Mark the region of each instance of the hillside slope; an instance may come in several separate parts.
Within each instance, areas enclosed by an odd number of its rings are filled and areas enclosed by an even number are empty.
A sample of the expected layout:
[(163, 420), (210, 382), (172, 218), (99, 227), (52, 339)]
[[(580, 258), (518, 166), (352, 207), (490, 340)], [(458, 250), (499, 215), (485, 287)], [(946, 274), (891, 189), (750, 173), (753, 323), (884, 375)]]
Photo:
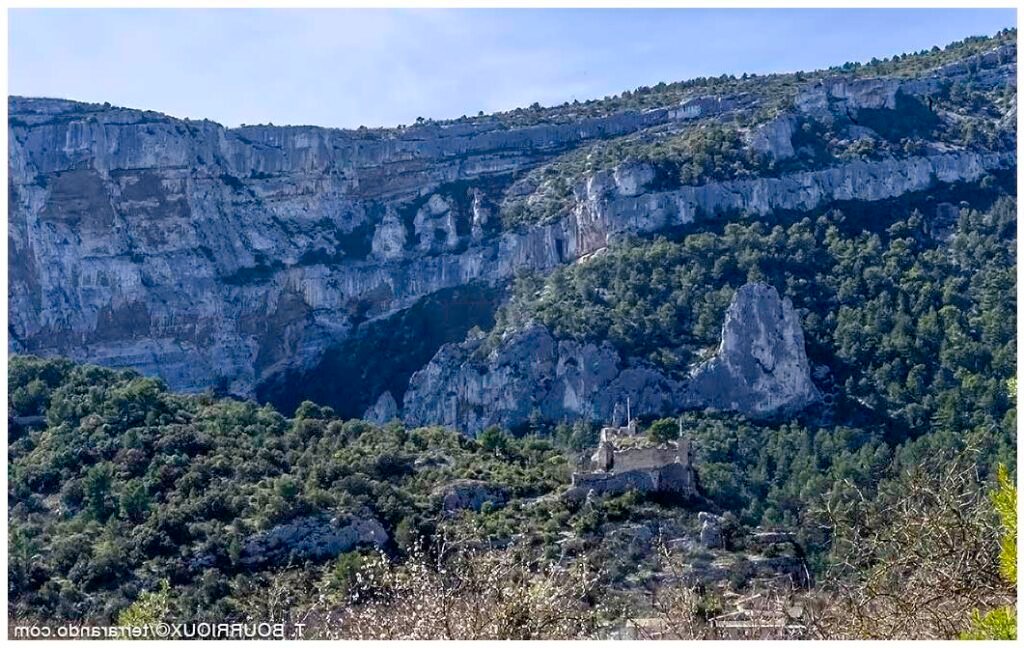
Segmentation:
[[(999, 523), (1016, 469), (1016, 32), (818, 73), (706, 79), (642, 88), (605, 100), (382, 130), (255, 126), (233, 129), (139, 111), (54, 100), (10, 98), (9, 614), (12, 628), (278, 620), (322, 638), (952, 638), (979, 631), (979, 613), (1012, 620), (1017, 591), (999, 562), (1015, 531)], [(768, 620), (745, 636), (736, 619)]]

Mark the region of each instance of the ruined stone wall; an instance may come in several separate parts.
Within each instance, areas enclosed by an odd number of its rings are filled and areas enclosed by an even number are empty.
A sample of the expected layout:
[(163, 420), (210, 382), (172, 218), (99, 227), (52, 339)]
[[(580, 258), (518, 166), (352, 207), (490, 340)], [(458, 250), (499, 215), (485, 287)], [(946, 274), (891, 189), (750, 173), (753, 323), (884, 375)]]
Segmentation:
[(692, 468), (678, 463), (671, 463), (651, 469), (641, 469), (612, 473), (573, 473), (571, 486), (563, 496), (568, 500), (584, 500), (591, 491), (598, 496), (621, 494), (629, 490), (635, 490), (644, 493), (672, 493), (686, 497), (696, 495), (696, 486)]
[(660, 468), (677, 460), (678, 449), (673, 445), (668, 446), (622, 449), (615, 449), (612, 470), (614, 472)]
[(566, 494), (566, 498), (585, 498), (588, 492), (592, 491), (598, 495), (621, 493), (631, 489), (643, 492), (653, 492), (659, 489), (659, 470), (636, 470), (623, 473), (573, 473), (572, 478), (572, 486)]

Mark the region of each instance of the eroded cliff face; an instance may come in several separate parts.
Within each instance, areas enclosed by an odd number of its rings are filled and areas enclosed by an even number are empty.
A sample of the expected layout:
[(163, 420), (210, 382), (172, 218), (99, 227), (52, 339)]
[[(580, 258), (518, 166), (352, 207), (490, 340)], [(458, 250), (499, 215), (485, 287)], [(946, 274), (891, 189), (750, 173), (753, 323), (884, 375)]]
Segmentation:
[[(9, 99), (9, 350), (130, 367), (164, 378), (174, 389), (218, 388), (239, 395), (282, 399), (280, 386), (310, 381), (344, 394), (352, 416), (382, 399), (377, 415), (391, 414), (403, 400), (409, 376), (444, 343), (458, 342), (472, 326), (488, 327), (502, 286), (519, 272), (549, 269), (579, 259), (629, 235), (700, 226), (701, 221), (739, 215), (768, 219), (777, 211), (808, 211), (839, 201), (877, 201), (979, 178), (1016, 165), (1013, 148), (966, 148), (928, 141), (913, 154), (848, 161), (767, 177), (661, 189), (650, 166), (631, 162), (587, 175), (575, 183), (571, 205), (553, 219), (512, 227), (502, 220), (501, 206), (509, 196), (537, 191), (522, 179), (527, 172), (579, 147), (614, 137), (682, 131), (709, 120), (759, 108), (755, 97), (700, 97), (652, 110), (580, 117), (564, 112), (546, 122), (516, 128), (491, 117), (389, 130), (256, 126), (228, 129), (212, 122), (180, 120), (155, 113), (59, 100)], [(894, 110), (901, 95), (925, 97), (959, 74), (993, 85), (1015, 83), (1015, 50), (1003, 49), (973, 62), (942, 69), (922, 79), (809, 82), (780, 116), (749, 131), (749, 146), (773, 159), (786, 160), (798, 147), (795, 118), (835, 119), (841, 137), (871, 136), (868, 128), (842, 122), (851, 110)], [(544, 331), (528, 330), (507, 345), (512, 359), (526, 343), (551, 350), (541, 361), (556, 365), (561, 357), (596, 357), (592, 364), (620, 367), (606, 387), (631, 394), (635, 403), (675, 402), (676, 394), (646, 367), (628, 367), (607, 347), (568, 349)], [(400, 368), (370, 386), (357, 368), (330, 360), (363, 340), (379, 340), (389, 326), (405, 327), (383, 361), (406, 357)], [(597, 418), (610, 413), (571, 390), (551, 391), (538, 406), (545, 412), (578, 411)], [(424, 335), (404, 312), (428, 307), (458, 314)], [(508, 420), (498, 393), (492, 412), (446, 414), (436, 421)], [(414, 398), (406, 408), (411, 421), (435, 422), (422, 413)], [(582, 390), (597, 370), (581, 364), (577, 383)], [(439, 354), (465, 354), (462, 345), (442, 347)]]
[(550, 421), (585, 419), (597, 422), (612, 420), (614, 408), (630, 399), (632, 412), (639, 416), (668, 416), (682, 409), (709, 409), (738, 412), (757, 419), (797, 412), (820, 397), (812, 381), (799, 318), (791, 303), (766, 284), (750, 283), (738, 289), (726, 313), (720, 347), (714, 357), (696, 366), (687, 378), (673, 378), (645, 361), (623, 357), (607, 343), (600, 345), (555, 339), (544, 325), (533, 324), (492, 344), (482, 337), (444, 346), (426, 367), (412, 376), (403, 404), (403, 416), (408, 424), (442, 423), (474, 434), (493, 424), (515, 429), (536, 417)]
[(788, 299), (781, 299), (774, 287), (758, 283), (752, 283), (740, 287), (726, 312), (719, 349), (714, 357), (696, 368), (687, 387), (687, 397), (695, 406), (706, 405), (716, 409), (738, 411), (753, 417), (775, 416), (798, 411), (819, 398), (820, 394), (811, 379), (811, 371), (805, 351), (803, 332), (799, 317)]
[(408, 424), (421, 425), (430, 422), (452, 426), (473, 434), (491, 425), (517, 428), (535, 416), (550, 421), (569, 419), (610, 420), (614, 406), (631, 397), (634, 410), (639, 416), (667, 411), (682, 398), (682, 385), (645, 363), (628, 364), (609, 344), (582, 343), (555, 339), (546, 327), (537, 324), (512, 332), (489, 350), (483, 337), (443, 346), (427, 366), (413, 375), (404, 398), (402, 414)]
[(54, 100), (10, 99), (10, 350), (63, 355), (163, 376), (173, 388), (193, 389), (219, 385), (237, 394), (251, 395), (260, 382), (288, 368), (307, 366), (365, 322), (394, 314), (425, 296), (475, 281), (501, 279), (524, 267), (550, 267), (564, 258), (551, 231), (501, 233), (494, 203), (514, 173), (589, 139), (619, 135), (670, 120), (666, 110), (509, 130), (486, 119), (460, 124), (363, 133), (306, 127), (225, 129), (210, 122), (181, 121), (153, 113)]

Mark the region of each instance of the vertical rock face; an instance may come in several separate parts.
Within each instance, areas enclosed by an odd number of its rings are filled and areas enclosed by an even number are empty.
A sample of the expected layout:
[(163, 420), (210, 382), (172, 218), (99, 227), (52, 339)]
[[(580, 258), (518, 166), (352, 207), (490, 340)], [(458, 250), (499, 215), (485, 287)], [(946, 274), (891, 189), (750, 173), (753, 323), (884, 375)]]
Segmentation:
[[(666, 186), (654, 164), (626, 160), (572, 177), (562, 206), (547, 218), (512, 226), (506, 220), (508, 200), (541, 198), (530, 171), (601, 139), (673, 135), (731, 113), (756, 114), (761, 97), (747, 92), (725, 97), (686, 96), (650, 110), (561, 108), (524, 118), (485, 117), (403, 128), (346, 130), (309, 127), (252, 126), (230, 129), (208, 121), (180, 120), (152, 112), (50, 99), (9, 98), (9, 351), (62, 356), (159, 375), (174, 389), (216, 388), (239, 395), (261, 397), (281, 391), (279, 383), (326, 365), (350, 368), (330, 355), (367, 338), (367, 328), (393, 321), (429, 300), (475, 283), (500, 288), (522, 271), (549, 271), (628, 237), (684, 228), (734, 213), (769, 220), (776, 211), (812, 211), (838, 201), (878, 201), (967, 181), (1016, 166), (1015, 147), (971, 148), (924, 141), (913, 156), (902, 152), (873, 159), (839, 159), (770, 177), (704, 181), (696, 186)], [(515, 383), (553, 374), (560, 378), (534, 402), (509, 404), (499, 421), (522, 419), (519, 411), (606, 417), (606, 402), (581, 396), (598, 383), (611, 394), (631, 393), (652, 413), (681, 400), (679, 383), (604, 346), (549, 341), (537, 330), (504, 345), (494, 361), (521, 368), (520, 356), (536, 356), (540, 369), (501, 378)], [(982, 87), (1010, 86), (1015, 78), (1015, 48), (1009, 46), (945, 67), (921, 79), (829, 79), (800, 86), (792, 108), (747, 134), (751, 150), (779, 161), (798, 157), (796, 119), (841, 117), (850, 111), (890, 111), (906, 96), (922, 97), (961, 77)], [(442, 341), (461, 340), (469, 329), (493, 315), (493, 306), (453, 306), (453, 312), (472, 312), (473, 320), (447, 322), (442, 336), (404, 327), (409, 346), (387, 350), (404, 361), (400, 375), (353, 399), (349, 415), (361, 414), (389, 390), (398, 406), (412, 370), (404, 365), (431, 357)], [(405, 416), (427, 423), (442, 405), (425, 406), (416, 393), (435, 393), (426, 368), (405, 408)], [(471, 414), (460, 400), (442, 399), (449, 413), (436, 420), (491, 420), (491, 413)], [(467, 376), (462, 390), (505, 399), (488, 384)], [(329, 384), (349, 389), (360, 372), (350, 371)], [(534, 337), (541, 346), (530, 351), (525, 343)], [(416, 338), (432, 341), (428, 353)]]
[(739, 411), (752, 416), (768, 416), (800, 410), (820, 396), (811, 379), (810, 368), (805, 352), (803, 332), (797, 315), (788, 299), (781, 299), (774, 287), (754, 282), (739, 288), (726, 313), (720, 346), (716, 356), (700, 366), (693, 372), (688, 387), (689, 398), (696, 404), (723, 410)]
[(398, 414), (398, 407), (396, 402), (390, 391), (385, 391), (378, 399), (371, 408), (366, 411), (363, 417), (366, 420), (380, 424), (384, 424), (396, 418)]
[(567, 251), (562, 227), (503, 234), (491, 207), (514, 174), (592, 139), (617, 136), (670, 121), (667, 110), (622, 113), (511, 129), (492, 118), (391, 130), (353, 131), (307, 127), (258, 126), (228, 129), (207, 121), (180, 120), (150, 112), (58, 100), (15, 98), (9, 99), (9, 256), (10, 351), (63, 355), (114, 366), (129, 366), (161, 376), (175, 389), (219, 387), (240, 395), (252, 395), (267, 378), (315, 363), (329, 347), (351, 337), (364, 322), (390, 316), (435, 293), (474, 281), (503, 281), (520, 269), (553, 267)]
[(612, 346), (555, 339), (544, 325), (535, 324), (507, 335), (489, 350), (483, 338), (444, 346), (425, 368), (413, 375), (403, 403), (403, 416), (409, 424), (442, 423), (474, 434), (492, 424), (515, 428), (536, 416), (551, 421), (583, 417), (595, 421), (610, 420), (616, 405), (629, 399), (634, 413), (640, 416), (672, 415), (680, 410), (709, 408), (737, 412), (760, 419), (799, 411), (820, 397), (811, 379), (799, 317), (788, 300), (781, 299), (774, 287), (753, 282), (738, 289), (726, 314), (720, 347), (715, 357), (696, 367), (687, 379), (677, 379), (644, 362), (623, 358)]

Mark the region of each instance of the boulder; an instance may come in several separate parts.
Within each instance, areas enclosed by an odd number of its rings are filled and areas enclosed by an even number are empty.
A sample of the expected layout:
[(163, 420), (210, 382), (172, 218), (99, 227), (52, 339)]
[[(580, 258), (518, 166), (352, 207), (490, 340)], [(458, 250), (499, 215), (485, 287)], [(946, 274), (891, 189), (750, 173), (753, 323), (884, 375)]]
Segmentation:
[(438, 487), (433, 493), (434, 497), (440, 500), (440, 506), (442, 511), (449, 514), (464, 510), (479, 511), (488, 502), (497, 507), (503, 506), (509, 498), (506, 489), (500, 486), (477, 480), (461, 479)]
[(700, 535), (700, 544), (706, 548), (713, 549), (724, 548), (724, 537), (721, 530), (721, 518), (713, 514), (706, 512), (699, 512), (698, 519), (701, 524)]
[(301, 562), (308, 560), (317, 561), (332, 558), (361, 545), (383, 546), (388, 540), (387, 532), (381, 523), (370, 515), (333, 517), (326, 515), (312, 515), (298, 518), (251, 537), (245, 541), (240, 560), (246, 566), (260, 566)]

